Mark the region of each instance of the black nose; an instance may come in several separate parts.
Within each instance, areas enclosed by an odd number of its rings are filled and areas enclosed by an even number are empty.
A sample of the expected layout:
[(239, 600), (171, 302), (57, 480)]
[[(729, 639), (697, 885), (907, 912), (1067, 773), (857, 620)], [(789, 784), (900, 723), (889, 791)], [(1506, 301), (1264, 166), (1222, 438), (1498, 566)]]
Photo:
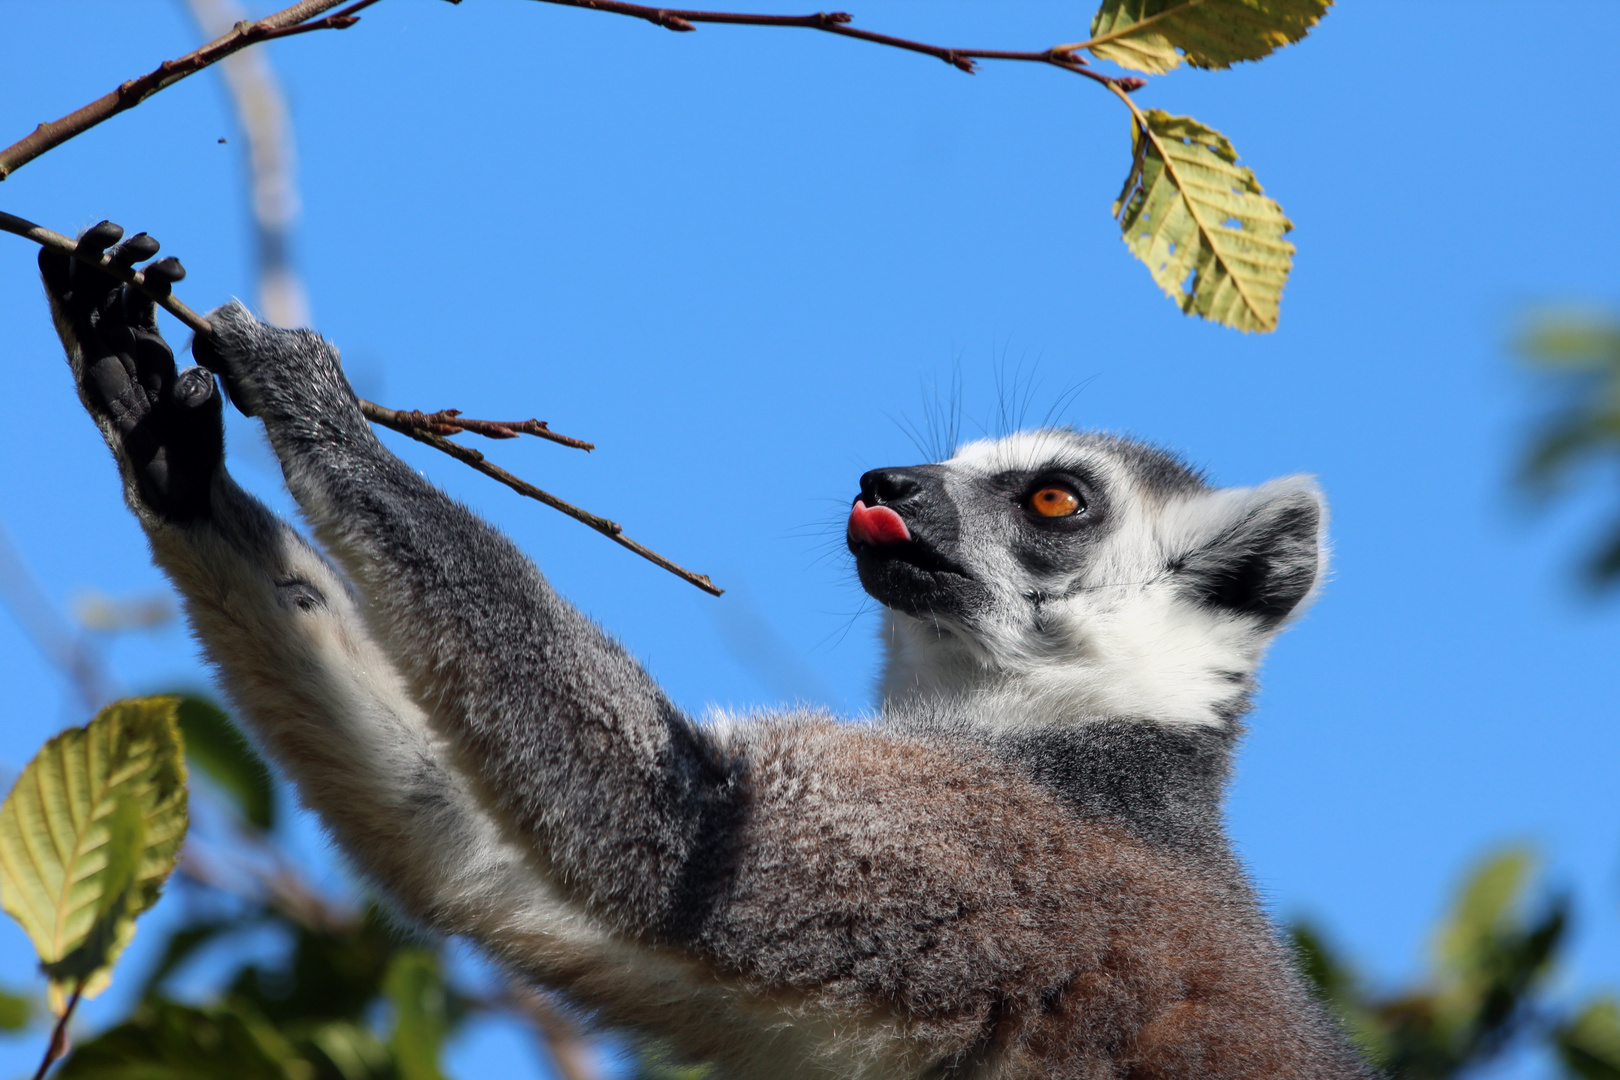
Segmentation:
[(868, 471), (860, 479), (861, 500), (870, 505), (887, 505), (892, 506), (903, 503), (915, 495), (923, 486), (923, 478), (917, 468), (887, 468)]

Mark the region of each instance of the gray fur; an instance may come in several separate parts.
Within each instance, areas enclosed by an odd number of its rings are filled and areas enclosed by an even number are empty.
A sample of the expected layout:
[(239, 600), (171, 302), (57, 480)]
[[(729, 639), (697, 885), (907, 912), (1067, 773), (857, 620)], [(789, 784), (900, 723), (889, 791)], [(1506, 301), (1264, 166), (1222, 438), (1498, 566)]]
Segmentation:
[[(509, 541), (388, 454), (365, 423), (333, 348), (311, 332), (271, 329), (234, 304), (210, 314), (217, 336), (196, 349), (242, 409), (263, 420), (291, 490), (334, 567), (231, 482), (204, 442), (158, 438), (208, 480), (205, 494), (155, 487), (133, 456), (130, 419), (87, 388), (84, 372), (124, 356), (117, 326), (83, 318), (98, 282), (46, 265), (47, 290), (86, 402), (122, 466), (127, 492), (241, 715), (360, 866), (413, 917), (443, 932), (467, 934), (504, 961), (614, 1022), (652, 1033), (738, 1077), (1131, 1077), (1137, 1080), (1266, 1080), (1362, 1077), (1363, 1068), (1303, 988), (1224, 841), (1219, 808), (1255, 663), (1277, 624), (1307, 596), (1319, 573), (1320, 526), (1274, 508), (1317, 503), (1308, 488), (1219, 494), (1169, 456), (1119, 439), (1054, 432), (967, 451), (932, 470), (901, 511), (917, 536), (901, 567), (857, 551), (863, 579), (895, 607), (885, 715), (869, 725), (792, 713), (699, 725), (680, 713), (626, 652), (562, 599)], [(1132, 690), (1130, 663), (1104, 659), (1115, 626), (1136, 632), (1166, 611), (1188, 621), (1186, 684), (1161, 697)], [(1020, 484), (1053, 467), (1086, 486), (1097, 521), (1050, 525), (1016, 517)], [(129, 363), (191, 410), (208, 407), (206, 388), (151, 359)], [(1209, 568), (1283, 566), (1285, 581), (1249, 611), (1254, 573), (1211, 590)], [(1028, 674), (1056, 665), (1121, 682), (1112, 696)], [(1145, 572), (1138, 584), (1092, 577)]]

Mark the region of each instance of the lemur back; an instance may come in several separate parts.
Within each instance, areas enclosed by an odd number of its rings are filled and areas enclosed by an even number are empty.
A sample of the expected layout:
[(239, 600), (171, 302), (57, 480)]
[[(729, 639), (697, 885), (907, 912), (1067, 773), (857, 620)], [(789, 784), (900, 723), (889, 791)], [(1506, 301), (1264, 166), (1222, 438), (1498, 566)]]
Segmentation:
[[(40, 265), (81, 396), (118, 460), (126, 494), (240, 716), (352, 858), (407, 916), (438, 932), (466, 935), (500, 960), (612, 1023), (649, 1033), (734, 1077), (1133, 1078), (1137, 1080), (1324, 1080), (1366, 1073), (1305, 989), (1228, 848), (1219, 817), (1229, 758), (1264, 645), (1312, 591), (1321, 571), (1323, 505), (1310, 482), (1295, 478), (1248, 490), (1214, 490), (1168, 455), (1115, 438), (1048, 430), (968, 447), (944, 463), (866, 473), (848, 530), (862, 585), (890, 610), (882, 713), (864, 722), (793, 712), (698, 724), (679, 711), (626, 652), (559, 596), (508, 540), (391, 456), (364, 421), (332, 347), (311, 332), (269, 328), (235, 303), (210, 314), (215, 333), (193, 347), (244, 413), (260, 418), (324, 555), (232, 482), (224, 467), (219, 390), (206, 370), (176, 371), (149, 302), (92, 267), (46, 251)], [(127, 263), (156, 249), (130, 241), (113, 255)], [(116, 238), (101, 228), (80, 241), (98, 251)]]

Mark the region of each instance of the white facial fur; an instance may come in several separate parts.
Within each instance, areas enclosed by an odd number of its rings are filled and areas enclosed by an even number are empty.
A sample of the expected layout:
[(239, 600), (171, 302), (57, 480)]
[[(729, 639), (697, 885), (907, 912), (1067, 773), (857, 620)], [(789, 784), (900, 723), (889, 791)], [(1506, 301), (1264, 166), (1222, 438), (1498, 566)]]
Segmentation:
[[(888, 662), (881, 684), (887, 710), (930, 700), (957, 700), (980, 725), (996, 729), (1114, 717), (1143, 718), (1171, 724), (1220, 724), (1243, 711), (1265, 649), (1285, 621), (1311, 600), (1325, 570), (1325, 506), (1311, 477), (1291, 475), (1254, 488), (1212, 489), (1168, 456), (1123, 439), (1047, 429), (968, 444), (945, 463), (945, 493), (961, 507), (982, 507), (984, 513), (964, 512), (956, 558), (991, 597), (969, 615), (887, 613)], [(1105, 518), (1073, 564), (1051, 573), (1033, 570), (1015, 555), (1004, 529), (1027, 528), (1016, 512), (1003, 512), (984, 492), (992, 478), (1062, 469), (1090, 478), (1091, 504)], [(1285, 611), (1259, 614), (1212, 603), (1195, 591), (1194, 578), (1244, 558), (1289, 577)], [(1279, 543), (1273, 526), (1291, 520), (1291, 536)]]

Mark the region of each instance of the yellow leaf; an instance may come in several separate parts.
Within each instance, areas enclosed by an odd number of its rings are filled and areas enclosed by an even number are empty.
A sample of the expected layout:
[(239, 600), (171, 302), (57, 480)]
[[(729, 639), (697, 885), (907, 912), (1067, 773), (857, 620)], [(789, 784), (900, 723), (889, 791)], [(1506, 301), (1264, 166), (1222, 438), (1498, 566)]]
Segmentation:
[(90, 996), (106, 985), (110, 966), (134, 934), (134, 919), (154, 903), (175, 863), (187, 826), (187, 794), (183, 750), (176, 722), (177, 697), (158, 697), (120, 701), (101, 711), (86, 727), (71, 729), (50, 740), (24, 770), (0, 810), (0, 904), (24, 927), (52, 981), (52, 999), (59, 1004), (64, 993), (76, 988)]
[(1277, 326), (1281, 293), (1290, 271), (1294, 246), (1282, 237), (1293, 228), (1277, 203), (1266, 196), (1251, 170), (1236, 164), (1237, 154), (1225, 136), (1193, 120), (1154, 110), (1139, 112), (1133, 107), (1133, 164), (1114, 209), (1129, 249), (1148, 266), (1157, 284), (1186, 311), (1243, 331), (1271, 331)]
[(1059, 47), (1070, 50), (1084, 49), (1133, 70), (1159, 75), (1179, 65), (1183, 59), (1197, 68), (1225, 68), (1236, 62), (1259, 59), (1280, 47), (1300, 40), (1322, 17), (1333, 0), (1105, 0), (1092, 21), (1090, 40)]

